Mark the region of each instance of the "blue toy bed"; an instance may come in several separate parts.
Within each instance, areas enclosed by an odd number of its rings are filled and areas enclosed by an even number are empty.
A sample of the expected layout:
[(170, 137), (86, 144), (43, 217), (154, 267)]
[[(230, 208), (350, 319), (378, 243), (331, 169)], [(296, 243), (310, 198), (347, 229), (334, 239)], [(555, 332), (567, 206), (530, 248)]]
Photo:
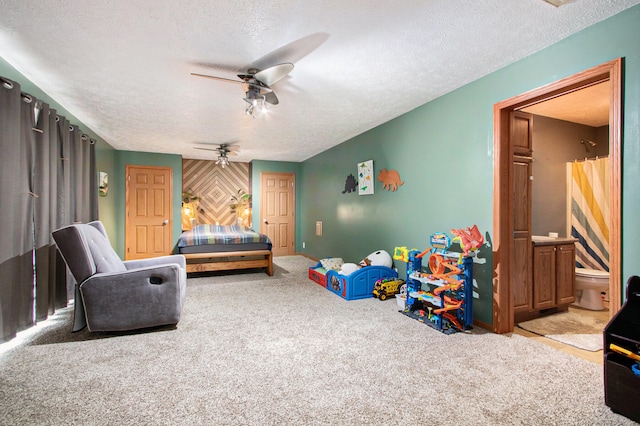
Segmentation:
[(348, 275), (343, 275), (332, 269), (325, 269), (319, 261), (316, 267), (309, 267), (309, 278), (328, 289), (330, 291), (347, 300), (352, 300), (368, 298), (373, 296), (372, 292), (376, 281), (385, 278), (397, 278), (398, 274), (394, 269), (384, 266), (366, 266)]

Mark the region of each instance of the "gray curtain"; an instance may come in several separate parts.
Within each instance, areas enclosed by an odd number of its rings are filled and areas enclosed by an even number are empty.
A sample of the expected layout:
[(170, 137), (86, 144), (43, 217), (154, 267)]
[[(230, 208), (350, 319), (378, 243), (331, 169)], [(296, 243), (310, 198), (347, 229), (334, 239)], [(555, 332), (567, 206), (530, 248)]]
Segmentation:
[(36, 99), (27, 94), (22, 94), (20, 127), (21, 131), (20, 146), (21, 157), (20, 162), (20, 173), (17, 180), (19, 190), (18, 205), (18, 217), (15, 223), (15, 242), (20, 254), (20, 269), (17, 290), (18, 297), (16, 301), (18, 305), (18, 327), (19, 331), (27, 328), (35, 323), (34, 303), (35, 293), (34, 252), (34, 198), (36, 197), (34, 180), (35, 166), (35, 136), (37, 132), (35, 125), (35, 111)]
[(59, 141), (60, 159), (58, 174), (58, 188), (57, 192), (58, 200), (58, 213), (57, 228), (73, 223), (71, 191), (71, 183), (72, 175), (70, 170), (72, 166), (71, 155), (71, 137), (69, 121), (64, 116), (58, 116), (57, 127)]
[(16, 336), (18, 329), (18, 310), (15, 301), (17, 290), (15, 283), (19, 280), (19, 251), (14, 241), (16, 234), (14, 230), (18, 214), (19, 187), (18, 182), (20, 171), (20, 125), (19, 127), (21, 112), (21, 93), (19, 85), (6, 79), (0, 79), (0, 152), (2, 152), (2, 167), (0, 167), (0, 232), (1, 236), (0, 241), (0, 326), (3, 342)]
[[(36, 321), (44, 320), (56, 310), (56, 288), (61, 287), (66, 289), (65, 273), (58, 277), (56, 269), (58, 255), (50, 233), (57, 228), (57, 206), (58, 170), (61, 166), (59, 142), (57, 128), (57, 116), (56, 111), (50, 108), (46, 103), (38, 102), (38, 113), (36, 119), (36, 154), (35, 191), (38, 196), (35, 200), (35, 240), (36, 256), (35, 260), (36, 290)], [(65, 297), (59, 305), (65, 306), (67, 302), (65, 290)], [(61, 272), (65, 271), (64, 264)]]
[(0, 148), (3, 156), (0, 171), (0, 327), (2, 333), (0, 341), (10, 340), (20, 331), (47, 317), (57, 308), (66, 306), (69, 298), (74, 298), (74, 284), (67, 281), (67, 270), (51, 239), (51, 231), (76, 221), (85, 222), (97, 219), (98, 181), (95, 166), (95, 150), (90, 139), (76, 126), (71, 126), (68, 120), (31, 95), (21, 93), (19, 84), (0, 76)]

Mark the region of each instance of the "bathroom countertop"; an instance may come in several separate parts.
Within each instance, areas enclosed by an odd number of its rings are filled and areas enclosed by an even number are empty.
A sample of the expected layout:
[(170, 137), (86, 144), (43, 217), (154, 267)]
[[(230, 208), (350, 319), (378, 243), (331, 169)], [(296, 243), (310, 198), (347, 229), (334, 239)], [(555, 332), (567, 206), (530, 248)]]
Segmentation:
[(560, 237), (556, 238), (545, 236), (532, 236), (532, 244), (540, 246), (545, 245), (571, 244), (579, 241), (574, 238), (568, 238)]

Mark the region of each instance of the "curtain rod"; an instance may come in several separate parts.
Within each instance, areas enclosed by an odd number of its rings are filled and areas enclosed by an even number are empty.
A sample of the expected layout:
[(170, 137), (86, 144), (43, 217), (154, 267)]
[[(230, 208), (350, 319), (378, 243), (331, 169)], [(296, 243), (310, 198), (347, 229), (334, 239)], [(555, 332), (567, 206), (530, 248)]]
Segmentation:
[(584, 159), (575, 159), (574, 162), (582, 162), (586, 161), (595, 160), (599, 159), (608, 158), (608, 155), (604, 155), (602, 156), (597, 156), (590, 158), (585, 157)]
[(0, 76), (0, 81), (3, 86), (8, 89), (13, 89), (14, 86), (12, 81)]
[[(35, 107), (41, 110), (42, 106), (42, 101), (31, 95), (27, 93), (21, 92), (21, 96), (23, 101), (30, 103), (35, 99), (36, 101)], [(14, 89), (14, 82), (6, 77), (0, 76), (0, 85), (8, 89)], [(92, 138), (88, 138), (91, 144), (95, 144), (96, 140)], [(60, 116), (56, 115), (56, 122), (60, 122)], [(69, 126), (70, 131), (74, 131), (74, 125)], [(86, 140), (87, 135), (83, 134), (83, 140)], [(80, 131), (80, 126), (76, 126)]]

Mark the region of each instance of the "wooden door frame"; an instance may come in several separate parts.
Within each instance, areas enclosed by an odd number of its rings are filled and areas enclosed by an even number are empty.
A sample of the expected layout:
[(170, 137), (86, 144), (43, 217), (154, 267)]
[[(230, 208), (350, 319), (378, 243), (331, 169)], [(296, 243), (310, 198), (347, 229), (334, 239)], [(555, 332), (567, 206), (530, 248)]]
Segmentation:
[(621, 170), (622, 148), (622, 58), (618, 58), (555, 82), (500, 102), (494, 105), (494, 176), (493, 209), (493, 330), (496, 334), (512, 332), (514, 328), (513, 297), (513, 283), (509, 281), (511, 254), (509, 250), (513, 227), (511, 219), (513, 214), (511, 164), (514, 150), (509, 135), (509, 112), (545, 101), (606, 81), (610, 82), (609, 139), (610, 181), (610, 303), (609, 307), (611, 316), (621, 308), (621, 199), (622, 193)]
[[(125, 167), (125, 238), (124, 257), (126, 261), (129, 257), (129, 253), (128, 249), (131, 243), (130, 218), (129, 219), (130, 205), (130, 192), (129, 177), (131, 168), (138, 168), (160, 170), (168, 170), (170, 178), (169, 181), (169, 193), (170, 197), (169, 204), (169, 223), (166, 225), (169, 227), (171, 239), (173, 238), (173, 168), (166, 166), (154, 166), (130, 164), (126, 164)], [(168, 245), (171, 246), (171, 240)]]

